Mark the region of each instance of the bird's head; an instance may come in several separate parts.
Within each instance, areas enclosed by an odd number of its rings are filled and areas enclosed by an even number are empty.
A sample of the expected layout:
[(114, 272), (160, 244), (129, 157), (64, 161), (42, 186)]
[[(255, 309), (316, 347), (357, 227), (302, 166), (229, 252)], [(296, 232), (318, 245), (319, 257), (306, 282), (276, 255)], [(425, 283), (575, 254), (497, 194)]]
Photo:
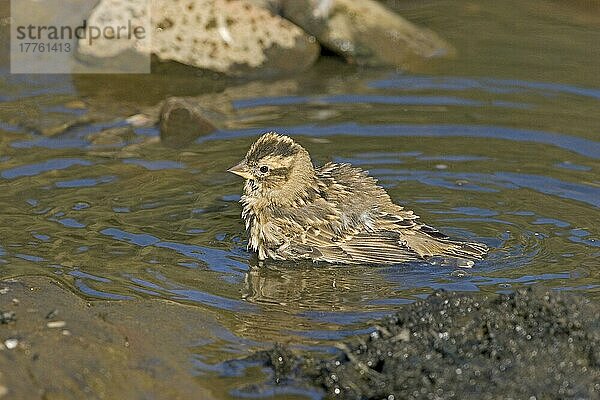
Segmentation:
[(262, 135), (251, 147), (242, 161), (228, 171), (247, 179), (247, 186), (257, 195), (268, 197), (279, 203), (286, 200), (293, 200), (314, 183), (315, 174), (314, 169), (308, 153), (303, 147), (293, 141), (290, 137), (273, 132), (269, 132)]

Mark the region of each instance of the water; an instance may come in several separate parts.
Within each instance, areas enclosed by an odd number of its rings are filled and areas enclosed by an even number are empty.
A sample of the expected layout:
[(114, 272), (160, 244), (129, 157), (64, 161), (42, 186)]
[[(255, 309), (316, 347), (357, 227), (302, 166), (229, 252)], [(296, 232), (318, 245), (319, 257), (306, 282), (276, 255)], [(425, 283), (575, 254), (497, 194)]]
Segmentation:
[[(190, 350), (190, 371), (223, 396), (249, 394), (243, 385), (262, 379), (260, 370), (228, 367), (222, 362), (281, 341), (303, 351), (331, 352), (332, 341), (369, 331), (372, 321), (437, 289), (464, 291), (505, 292), (521, 286), (540, 284), (560, 290), (578, 291), (598, 301), (600, 290), (599, 179), (600, 134), (600, 18), (582, 3), (529, 2), (482, 2), (389, 2), (414, 20), (443, 33), (460, 51), (456, 60), (424, 66), (421, 71), (361, 70), (326, 58), (304, 76), (265, 82), (214, 82), (188, 76), (78, 77), (9, 75), (3, 62), (0, 101), (0, 206), (4, 213), (0, 229), (0, 276), (47, 275), (59, 281), (75, 293), (90, 300), (168, 299), (216, 315), (222, 329), (219, 340), (199, 340)], [(492, 249), (489, 257), (469, 270), (419, 263), (384, 268), (279, 264), (260, 267), (246, 248), (238, 201), (243, 183), (225, 170), (239, 161), (258, 134), (273, 129), (292, 135), (309, 150), (316, 165), (329, 161), (348, 162), (371, 171), (394, 199), (453, 237), (486, 242)], [(213, 97), (224, 129), (180, 149), (159, 144), (156, 128), (136, 128), (124, 142), (96, 143), (93, 136), (104, 129), (126, 127), (126, 117), (171, 95), (206, 95)], [(96, 114), (94, 122), (73, 127), (59, 136), (43, 136), (37, 132), (70, 115)]]

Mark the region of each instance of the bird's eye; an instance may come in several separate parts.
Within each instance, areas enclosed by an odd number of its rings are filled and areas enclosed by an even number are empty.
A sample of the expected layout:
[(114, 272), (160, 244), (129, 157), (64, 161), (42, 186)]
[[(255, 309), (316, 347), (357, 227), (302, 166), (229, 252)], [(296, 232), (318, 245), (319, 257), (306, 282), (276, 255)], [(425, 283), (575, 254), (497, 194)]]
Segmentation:
[(264, 174), (268, 172), (269, 171), (269, 167), (265, 165), (264, 165), (259, 168), (259, 171)]

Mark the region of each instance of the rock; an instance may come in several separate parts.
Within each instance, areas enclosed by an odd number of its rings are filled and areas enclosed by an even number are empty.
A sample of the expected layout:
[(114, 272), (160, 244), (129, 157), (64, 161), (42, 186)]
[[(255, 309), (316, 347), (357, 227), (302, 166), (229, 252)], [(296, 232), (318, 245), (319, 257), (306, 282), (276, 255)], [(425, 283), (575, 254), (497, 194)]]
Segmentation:
[(125, 126), (123, 127), (118, 127), (106, 129), (87, 135), (86, 139), (89, 140), (91, 144), (98, 146), (123, 146), (134, 141), (136, 135), (134, 129), (130, 126)]
[(193, 97), (187, 96), (170, 97), (154, 106), (143, 109), (141, 113), (138, 113), (127, 118), (127, 122), (133, 126), (149, 126), (160, 125), (161, 141), (170, 146), (178, 147), (188, 144), (200, 136), (209, 134), (217, 130), (238, 129), (264, 119), (264, 115), (256, 115), (251, 107), (248, 111), (243, 107), (239, 109), (233, 105), (233, 101), (248, 98), (285, 96), (297, 93), (299, 89), (299, 83), (295, 80), (284, 79), (284, 80), (255, 81), (247, 82), (241, 85), (231, 86), (219, 93), (211, 93)]
[(64, 321), (51, 321), (46, 324), (47, 327), (53, 329), (59, 328), (63, 328), (66, 326), (66, 322)]
[[(236, 76), (258, 75), (263, 76), (300, 71), (311, 65), (319, 54), (319, 47), (315, 40), (304, 33), (300, 28), (263, 8), (258, 7), (243, 0), (187, 0), (183, 1), (151, 0), (149, 13), (151, 17), (151, 40), (139, 40), (134, 37), (129, 40), (98, 39), (91, 46), (84, 38), (79, 41), (78, 56), (86, 61), (99, 64), (108, 63), (125, 65), (141, 61), (152, 53), (159, 61), (168, 61)], [(148, 12), (145, 8), (146, 0), (101, 0), (88, 19), (88, 25), (101, 27), (122, 25), (123, 21), (130, 20), (142, 27)]]
[(97, 121), (96, 116), (86, 112), (85, 110), (78, 110), (78, 113), (74, 113), (65, 107), (66, 102), (71, 100), (71, 96), (61, 95), (47, 95), (35, 96), (17, 99), (3, 103), (0, 109), (0, 121), (26, 131), (50, 137), (59, 135), (72, 128)]
[(513, 398), (517, 399), (545, 398), (600, 399), (600, 305), (584, 297), (550, 290), (527, 288), (510, 294), (490, 297), (440, 292), (403, 308), (396, 314), (379, 322), (369, 335), (352, 338), (334, 345), (340, 350), (338, 356), (324, 360), (315, 360), (309, 356), (300, 357), (280, 346), (251, 356), (247, 361), (258, 361), (272, 370), (273, 383), (324, 390), (327, 398), (354, 399), (427, 399), (475, 398), (482, 399)]
[(211, 133), (217, 129), (213, 123), (206, 118), (207, 111), (196, 102), (189, 99), (174, 97), (166, 100), (160, 112), (160, 129), (161, 141), (170, 146), (179, 147), (192, 142), (200, 136)]
[(15, 338), (9, 338), (4, 341), (4, 345), (6, 349), (12, 350), (16, 348), (19, 344), (19, 340)]
[(415, 25), (373, 0), (279, 0), (278, 7), (282, 15), (301, 27), (307, 32), (315, 36), (322, 45), (345, 58), (350, 62), (372, 66), (391, 65), (409, 68), (429, 58), (446, 55), (453, 53), (451, 46), (430, 30)]
[(0, 324), (8, 324), (8, 323), (16, 321), (16, 314), (14, 311), (10, 311), (6, 312), (0, 311)]

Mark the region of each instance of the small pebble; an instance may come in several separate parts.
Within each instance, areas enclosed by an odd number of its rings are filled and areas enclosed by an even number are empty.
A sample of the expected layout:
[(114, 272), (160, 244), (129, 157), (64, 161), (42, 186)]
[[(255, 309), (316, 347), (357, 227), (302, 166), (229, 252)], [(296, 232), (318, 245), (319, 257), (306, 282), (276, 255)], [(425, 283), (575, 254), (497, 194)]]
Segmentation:
[(434, 167), (439, 170), (443, 170), (448, 169), (448, 165), (444, 164), (438, 164)]
[(137, 114), (132, 116), (131, 116), (126, 119), (126, 122), (135, 127), (141, 127), (146, 126), (152, 123), (152, 121), (150, 117), (143, 114)]
[(474, 261), (472, 260), (461, 260), (457, 262), (456, 266), (460, 268), (472, 268), (474, 265)]
[(7, 293), (11, 290), (7, 287), (2, 287), (4, 288), (0, 288), (0, 295), (2, 295)]
[(472, 276), (473, 275), (464, 270), (455, 270), (450, 273), (450, 276), (458, 278), (467, 278)]
[(581, 268), (577, 268), (569, 272), (569, 277), (572, 278), (586, 278), (590, 276), (590, 272), (588, 269), (579, 267)]
[(66, 322), (64, 321), (52, 321), (47, 323), (47, 327), (50, 328), (62, 328), (66, 326)]
[(331, 143), (331, 140), (325, 138), (321, 138), (313, 137), (314, 138), (310, 138), (309, 140), (314, 143), (325, 144)]
[(12, 322), (16, 321), (16, 316), (15, 312), (11, 311), (6, 311), (8, 312), (0, 312), (0, 323), (3, 324), (9, 324), (7, 323)]
[(17, 339), (12, 338), (10, 339), (5, 340), (4, 344), (7, 349), (11, 350), (17, 347), (19, 343), (18, 339)]
[(86, 104), (83, 101), (79, 100), (73, 100), (66, 103), (65, 102), (65, 107), (71, 109), (84, 109), (86, 108)]

